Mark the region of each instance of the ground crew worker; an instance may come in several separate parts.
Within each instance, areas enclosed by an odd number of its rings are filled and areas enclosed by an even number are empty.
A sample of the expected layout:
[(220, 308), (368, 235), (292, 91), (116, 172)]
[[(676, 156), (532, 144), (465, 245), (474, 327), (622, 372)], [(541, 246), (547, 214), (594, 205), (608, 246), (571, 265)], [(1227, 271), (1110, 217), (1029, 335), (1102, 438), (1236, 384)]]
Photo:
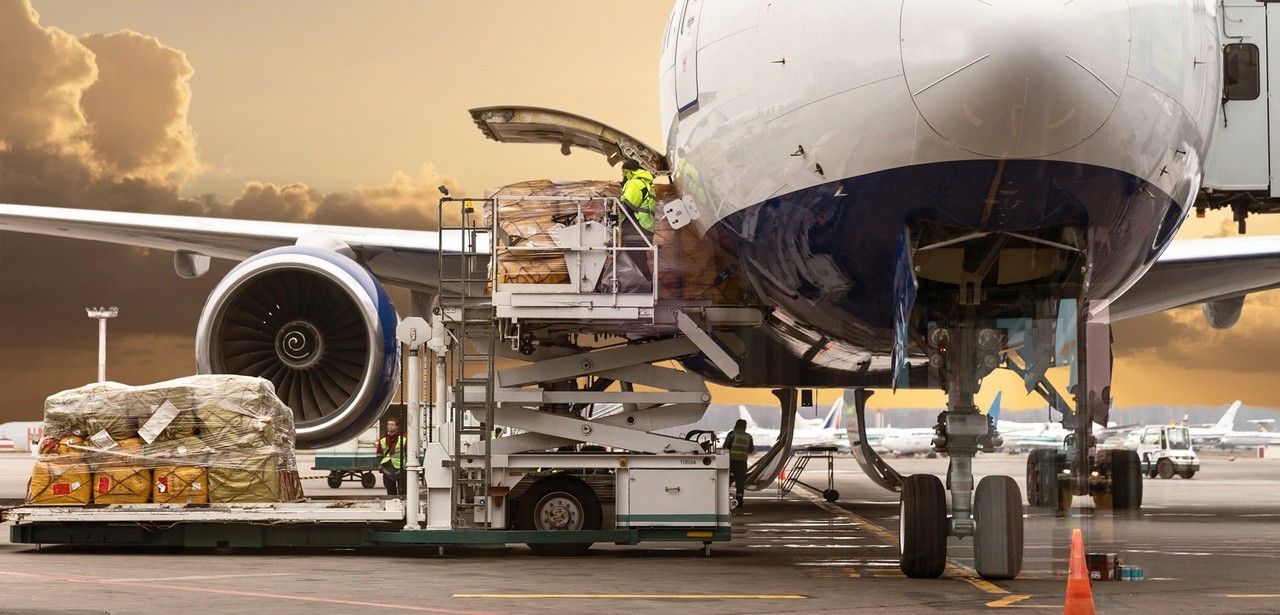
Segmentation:
[[(620, 199), (629, 209), (636, 225), (627, 222), (622, 222), (622, 232), (623, 246), (630, 248), (647, 248), (653, 235), (656, 223), (657, 201), (653, 183), (655, 177), (634, 159), (628, 159), (622, 164), (623, 174), (622, 189)], [(627, 250), (628, 255), (635, 268), (643, 274), (647, 286), (652, 280), (651, 253), (644, 250)], [(637, 224), (641, 230), (636, 229)]]
[(746, 480), (748, 457), (754, 446), (752, 437), (746, 430), (747, 424), (744, 419), (738, 419), (735, 424), (733, 431), (726, 435), (724, 446), (730, 453), (730, 477), (736, 492), (736, 508), (742, 508), (744, 501), (744, 495)]
[(400, 433), (400, 427), (397, 419), (391, 418), (386, 421), (386, 435), (378, 440), (376, 452), (383, 477), (383, 482), (388, 495), (405, 495), (407, 490), (405, 468), (407, 442), (405, 436)]

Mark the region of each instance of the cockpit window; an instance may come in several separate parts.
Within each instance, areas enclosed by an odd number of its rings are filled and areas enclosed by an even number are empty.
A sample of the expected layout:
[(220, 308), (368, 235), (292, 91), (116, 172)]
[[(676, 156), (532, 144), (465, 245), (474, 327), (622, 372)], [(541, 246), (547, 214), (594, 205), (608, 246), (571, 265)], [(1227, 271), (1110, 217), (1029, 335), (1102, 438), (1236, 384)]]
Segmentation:
[(1259, 49), (1256, 45), (1249, 43), (1234, 43), (1224, 46), (1224, 99), (1229, 100), (1254, 100), (1260, 98), (1260, 54)]
[(1167, 430), (1168, 444), (1168, 449), (1179, 449), (1183, 450), (1190, 449), (1190, 440), (1187, 429), (1182, 428), (1177, 429), (1171, 429)]

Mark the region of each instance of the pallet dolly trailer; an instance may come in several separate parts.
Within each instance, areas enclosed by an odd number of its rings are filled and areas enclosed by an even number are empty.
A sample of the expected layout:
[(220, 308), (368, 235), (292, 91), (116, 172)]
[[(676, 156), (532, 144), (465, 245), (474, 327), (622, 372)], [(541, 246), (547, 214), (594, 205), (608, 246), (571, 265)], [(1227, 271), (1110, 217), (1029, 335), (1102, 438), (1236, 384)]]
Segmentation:
[[(560, 223), (549, 246), (511, 245), (499, 230), (503, 198), (467, 199), (446, 197), (440, 201), (439, 220), (454, 221), (439, 230), (437, 294), (413, 293), (412, 315), (397, 330), (407, 359), (408, 448), (408, 492), (404, 499), (322, 499), (280, 504), (126, 505), (75, 507), (19, 507), (3, 513), (14, 543), (177, 546), (222, 548), (504, 545), (523, 543), (542, 554), (578, 554), (596, 543), (633, 544), (651, 540), (700, 542), (708, 555), (713, 542), (731, 539), (728, 457), (708, 441), (667, 436), (656, 432), (699, 421), (711, 398), (702, 376), (660, 364), (701, 354), (731, 379), (739, 372), (737, 361), (714, 339), (714, 331), (759, 325), (763, 315), (757, 308), (660, 299), (655, 282), (644, 292), (620, 292), (618, 261), (638, 250), (650, 259), (651, 280), (658, 280), (657, 247), (622, 247), (621, 224), (637, 224), (616, 198), (542, 197), (578, 213)], [(563, 257), (571, 281), (566, 284), (509, 284), (497, 275), (502, 257), (537, 251)]]

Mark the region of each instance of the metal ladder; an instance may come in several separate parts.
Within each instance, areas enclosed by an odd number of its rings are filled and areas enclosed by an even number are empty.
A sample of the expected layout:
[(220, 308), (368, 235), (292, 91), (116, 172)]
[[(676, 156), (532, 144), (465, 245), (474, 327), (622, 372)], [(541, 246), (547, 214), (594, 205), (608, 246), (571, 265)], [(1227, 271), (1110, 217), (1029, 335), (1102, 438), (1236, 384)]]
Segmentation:
[[(441, 245), (438, 250), (439, 298), (440, 317), (451, 337), (449, 376), (453, 397), (453, 407), (452, 526), (457, 529), (490, 528), (489, 488), (492, 483), (492, 462), (490, 453), (495, 411), (495, 356), (498, 335), (493, 307), (489, 296), (493, 275), (494, 232), (484, 222), (484, 205), (494, 206), (493, 201), (446, 198), (440, 200), (439, 211)], [(446, 237), (461, 237), (461, 249), (446, 254)], [(464, 452), (477, 441), (485, 443), (481, 454), (471, 455)]]

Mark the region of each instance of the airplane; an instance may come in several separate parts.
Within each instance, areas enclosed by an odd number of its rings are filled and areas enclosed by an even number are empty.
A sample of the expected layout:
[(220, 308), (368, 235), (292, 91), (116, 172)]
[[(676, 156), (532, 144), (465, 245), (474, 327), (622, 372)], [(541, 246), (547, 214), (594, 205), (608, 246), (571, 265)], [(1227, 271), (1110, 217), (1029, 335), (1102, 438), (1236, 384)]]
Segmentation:
[[(843, 430), (839, 425), (843, 404), (838, 399), (823, 418), (808, 419), (797, 414), (791, 444), (794, 449), (802, 449), (822, 446), (835, 446), (838, 434)], [(744, 405), (738, 405), (739, 419), (747, 421), (747, 432), (752, 438), (755, 449), (769, 449), (779, 437), (781, 430), (762, 427), (756, 423)], [(720, 442), (724, 442), (728, 432), (717, 433)]]
[(37, 451), (43, 432), (43, 422), (37, 421), (14, 421), (10, 422), (0, 423), (0, 437), (12, 441), (18, 450)]
[(1252, 420), (1248, 422), (1259, 425), (1259, 431), (1231, 431), (1222, 435), (1218, 442), (1218, 446), (1225, 448), (1237, 448), (1263, 446), (1280, 445), (1280, 434), (1271, 429), (1272, 419)]
[[(1204, 425), (1196, 427), (1189, 427), (1190, 435), (1194, 444), (1198, 446), (1208, 446), (1222, 445), (1223, 438), (1229, 434), (1240, 433), (1235, 431), (1236, 416), (1242, 404), (1241, 400), (1236, 400), (1228, 408), (1220, 419), (1214, 425)], [(1184, 425), (1186, 421), (1184, 417)]]
[[(994, 418), (997, 429), (1004, 443), (998, 448), (1011, 452), (1027, 452), (1038, 449), (1057, 449), (1063, 447), (1072, 431), (1063, 427), (1060, 422), (1051, 421), (1035, 422), (1021, 422), (1000, 419), (1002, 391), (997, 393), (987, 414)], [(1092, 431), (1101, 443), (1114, 436), (1128, 433), (1138, 425), (1134, 424), (1118, 425), (1113, 421), (1104, 426), (1094, 423)]]
[(1242, 404), (1241, 400), (1236, 400), (1228, 408), (1219, 421), (1211, 426), (1189, 427), (1190, 435), (1194, 444), (1198, 446), (1210, 445), (1222, 448), (1237, 448), (1272, 445), (1280, 445), (1280, 434), (1271, 430), (1274, 419), (1251, 420), (1247, 422), (1257, 425), (1259, 429), (1255, 431), (1240, 431), (1235, 429), (1235, 418)]
[[(1129, 474), (1091, 475), (1087, 466), (1106, 451), (1090, 449), (1092, 423), (1107, 424), (1111, 384), (1110, 325), (1120, 320), (1201, 303), (1207, 320), (1221, 329), (1236, 324), (1245, 294), (1280, 286), (1280, 240), (1266, 236), (1173, 240), (1199, 192), (1223, 97), (1219, 6), (1214, 2), (1081, 0), (1071, 2), (910, 0), (755, 2), (676, 0), (661, 46), (658, 108), (666, 146), (658, 150), (599, 122), (555, 110), (509, 106), (472, 109), (472, 117), (490, 139), (600, 152), (614, 165), (629, 157), (670, 182), (698, 235), (733, 264), (724, 271), (766, 315), (760, 321), (713, 331), (741, 368), (733, 378), (696, 350), (680, 360), (685, 369), (725, 386), (779, 388), (785, 426), (798, 388), (884, 389), (941, 389), (948, 395), (939, 445), (952, 459), (946, 483), (930, 473), (902, 477), (882, 462), (867, 466), (875, 482), (900, 494), (902, 571), (912, 578), (937, 578), (945, 570), (947, 537), (974, 538), (978, 574), (986, 578), (1013, 578), (1021, 571), (1022, 515), (1017, 483), (1005, 476), (973, 477), (971, 458), (990, 447), (996, 432), (972, 401), (982, 379), (994, 370), (1017, 338), (1029, 386), (1051, 366), (1072, 365), (1078, 415), (1072, 491), (1128, 490)], [(179, 276), (203, 276), (212, 257), (242, 262), (214, 289), (195, 328), (198, 370), (270, 376), (297, 417), (298, 445), (304, 448), (349, 439), (375, 420), (395, 389), (398, 360), (393, 334), (397, 316), (383, 285), (401, 286), (428, 298), (437, 293), (437, 251), (460, 252), (462, 238), (438, 233), (0, 204), (0, 230), (109, 242), (172, 252)], [(323, 340), (344, 337), (357, 342), (333, 363), (322, 357)], [(776, 442), (770, 470), (789, 452), (791, 429)], [(274, 299), (291, 318), (262, 318), (265, 299)], [(305, 309), (324, 296), (325, 319)], [(975, 508), (1000, 512), (975, 518)], [(870, 445), (850, 437), (865, 455)]]
[(918, 455), (936, 456), (934, 441), (936, 435), (934, 428), (924, 428), (897, 429), (891, 428), (883, 435), (875, 447), (887, 453), (900, 457)]

